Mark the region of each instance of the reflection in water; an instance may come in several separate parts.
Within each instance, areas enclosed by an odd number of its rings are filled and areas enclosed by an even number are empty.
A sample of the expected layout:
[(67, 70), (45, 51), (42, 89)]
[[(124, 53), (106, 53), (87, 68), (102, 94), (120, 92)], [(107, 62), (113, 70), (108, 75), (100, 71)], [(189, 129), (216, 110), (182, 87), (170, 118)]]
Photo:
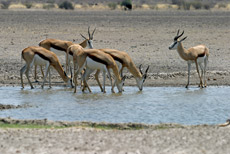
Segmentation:
[(193, 124), (216, 124), (224, 121), (230, 117), (230, 102), (229, 104), (230, 96), (228, 93), (230, 87), (210, 87), (203, 89), (192, 87), (188, 89), (181, 87), (145, 87), (143, 92), (139, 92), (136, 87), (125, 87), (125, 92), (122, 94), (113, 94), (109, 92), (109, 87), (106, 87), (108, 93), (105, 94), (101, 93), (98, 87), (92, 87), (93, 93), (83, 93), (79, 91), (75, 94), (73, 93), (72, 89), (60, 87), (54, 87), (50, 89), (32, 89), (21, 90), (20, 87), (0, 87), (1, 104), (22, 105), (26, 105), (31, 107), (0, 111), (0, 117), (10, 117), (20, 119), (42, 119), (46, 118), (50, 120), (82, 121), (113, 122), (117, 123), (124, 122), (130, 122), (147, 123), (151, 124), (156, 123), (170, 123)]

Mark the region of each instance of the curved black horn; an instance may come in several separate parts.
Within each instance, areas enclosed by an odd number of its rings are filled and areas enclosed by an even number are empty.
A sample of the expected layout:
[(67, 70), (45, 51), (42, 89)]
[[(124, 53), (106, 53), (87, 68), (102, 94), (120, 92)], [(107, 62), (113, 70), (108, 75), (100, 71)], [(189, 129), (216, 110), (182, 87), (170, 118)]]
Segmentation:
[(91, 36), (90, 35), (90, 26), (88, 26), (88, 30), (89, 40)]
[(142, 68), (142, 64), (139, 65), (139, 70), (141, 74), (143, 74), (142, 70), (141, 66)]
[(84, 39), (88, 39), (86, 37), (81, 34), (80, 34)]
[(146, 75), (149, 69), (149, 64), (145, 72)]
[[(175, 37), (174, 40), (176, 40), (181, 37), (184, 33), (184, 30), (180, 35)], [(179, 31), (179, 30), (178, 29), (178, 31)]]
[(180, 35), (179, 34), (180, 29), (179, 28), (176, 36)]
[(93, 31), (91, 36), (90, 39), (93, 40), (93, 36), (96, 29), (96, 27)]

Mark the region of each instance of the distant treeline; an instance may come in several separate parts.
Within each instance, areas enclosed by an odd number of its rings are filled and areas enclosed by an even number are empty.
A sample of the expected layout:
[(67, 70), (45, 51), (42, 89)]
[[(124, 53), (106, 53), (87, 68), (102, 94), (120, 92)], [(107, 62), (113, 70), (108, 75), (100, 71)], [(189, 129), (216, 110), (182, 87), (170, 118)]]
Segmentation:
[(230, 9), (230, 0), (0, 0), (0, 8), (4, 9), (21, 8), (35, 8), (52, 9), (52, 8), (71, 9), (92, 7), (96, 8), (98, 6), (111, 9), (113, 10), (115, 9), (119, 9), (132, 10), (133, 8), (156, 9), (182, 9), (186, 10), (195, 9), (206, 9), (208, 10), (212, 8), (225, 8)]
[[(54, 3), (58, 4), (63, 2), (63, 0), (0, 0), (0, 2), (4, 2), (25, 3)], [(86, 4), (92, 5), (96, 3), (120, 3), (124, 0), (69, 0), (67, 1), (72, 2), (78, 4), (83, 4), (88, 3)], [(161, 3), (172, 4), (175, 0), (132, 0), (132, 3), (135, 4), (156, 4)], [(222, 3), (229, 2), (230, 4), (230, 0), (195, 0), (197, 1), (203, 3), (215, 3), (224, 2)], [(189, 2), (193, 2), (194, 0), (184, 0), (182, 1)], [(181, 0), (176, 0), (178, 1), (180, 1)]]

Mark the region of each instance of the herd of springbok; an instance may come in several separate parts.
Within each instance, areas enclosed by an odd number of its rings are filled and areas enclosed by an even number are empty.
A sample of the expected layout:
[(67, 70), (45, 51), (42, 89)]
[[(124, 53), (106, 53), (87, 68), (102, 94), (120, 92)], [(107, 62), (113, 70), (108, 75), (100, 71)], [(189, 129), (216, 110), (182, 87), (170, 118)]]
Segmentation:
[[(111, 90), (114, 94), (114, 90), (115, 84), (119, 92), (123, 92), (123, 87), (126, 76), (123, 76), (122, 72), (125, 66), (136, 80), (137, 86), (141, 92), (143, 88), (143, 84), (147, 77), (147, 73), (149, 69), (149, 65), (146, 69), (144, 73), (142, 72), (141, 65), (137, 68), (131, 58), (126, 52), (113, 49), (93, 49), (93, 36), (96, 29), (91, 34), (88, 26), (88, 33), (89, 37), (87, 38), (81, 34), (81, 35), (85, 40), (78, 44), (74, 43), (70, 41), (66, 41), (54, 39), (46, 39), (40, 42), (38, 46), (30, 46), (24, 49), (21, 54), (26, 63), (20, 70), (21, 84), (22, 88), (24, 88), (23, 79), (23, 74), (24, 72), (32, 89), (34, 88), (29, 78), (29, 72), (33, 65), (35, 68), (35, 79), (37, 82), (37, 66), (40, 66), (43, 77), (43, 81), (42, 88), (43, 88), (46, 81), (47, 76), (49, 73), (49, 87), (51, 87), (51, 79), (50, 66), (52, 66), (58, 73), (67, 85), (73, 88), (72, 79), (74, 84), (74, 94), (77, 90), (77, 79), (79, 74), (81, 74), (81, 88), (83, 92), (87, 88), (91, 93), (91, 90), (87, 82), (91, 73), (96, 70), (95, 78), (102, 92), (106, 93), (105, 88), (106, 73), (111, 83)], [(183, 47), (182, 43), (187, 37), (182, 38), (184, 39), (178, 39), (184, 34), (184, 30), (180, 35), (178, 29), (177, 35), (175, 36), (173, 44), (168, 48), (171, 50), (176, 49), (178, 52), (181, 58), (188, 62), (188, 82), (186, 88), (189, 86), (190, 75), (190, 71), (191, 63), (195, 63), (197, 71), (199, 76), (200, 82), (199, 86), (202, 88), (207, 86), (206, 80), (205, 76), (206, 68), (208, 61), (209, 51), (207, 47), (203, 45), (199, 45), (188, 49), (188, 50)], [(55, 52), (52, 52), (53, 49), (64, 52), (66, 56), (66, 63), (65, 72)], [(98, 77), (101, 71), (103, 72), (103, 87), (102, 87)], [(113, 83), (110, 71), (112, 71), (115, 79)], [(72, 71), (71, 62), (73, 63), (73, 70), (74, 72), (72, 77)], [(43, 73), (42, 66), (45, 66), (45, 73)], [(201, 76), (200, 74), (198, 65), (201, 70)], [(71, 76), (68, 76), (69, 72)]]

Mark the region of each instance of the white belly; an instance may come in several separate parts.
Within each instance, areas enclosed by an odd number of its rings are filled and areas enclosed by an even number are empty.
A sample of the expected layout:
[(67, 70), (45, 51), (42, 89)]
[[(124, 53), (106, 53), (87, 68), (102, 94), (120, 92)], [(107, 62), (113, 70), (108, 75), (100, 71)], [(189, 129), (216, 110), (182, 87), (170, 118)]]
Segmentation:
[[(204, 63), (204, 60), (207, 58), (206, 55), (203, 57), (198, 57), (197, 60), (198, 65), (200, 63)], [(195, 61), (193, 59), (192, 61), (190, 60), (189, 59), (188, 63), (195, 63)]]
[(102, 71), (106, 71), (106, 65), (103, 64), (95, 61), (88, 57), (86, 59), (86, 67), (92, 69), (100, 69)]
[(69, 54), (68, 57), (68, 59), (70, 62), (73, 61), (73, 56)]
[(66, 54), (66, 52), (64, 51), (58, 50), (51, 47), (50, 50), (50, 51), (54, 52), (57, 56), (62, 56)]
[(206, 58), (206, 54), (204, 57), (198, 57), (197, 60), (198, 63), (203, 63)]
[(119, 72), (120, 71), (122, 67), (122, 64), (118, 61), (115, 60), (116, 63), (118, 67)]
[(39, 65), (44, 66), (49, 63), (49, 61), (42, 58), (38, 55), (35, 55), (34, 58), (34, 65)]

